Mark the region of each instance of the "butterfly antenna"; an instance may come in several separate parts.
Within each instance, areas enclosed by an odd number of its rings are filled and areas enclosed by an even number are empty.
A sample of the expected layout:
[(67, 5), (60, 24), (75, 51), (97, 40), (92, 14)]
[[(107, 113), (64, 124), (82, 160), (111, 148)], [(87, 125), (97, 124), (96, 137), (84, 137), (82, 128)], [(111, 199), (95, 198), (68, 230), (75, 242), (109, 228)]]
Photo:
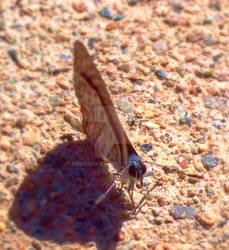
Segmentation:
[[(116, 184), (116, 180), (114, 180), (110, 187), (106, 190), (106, 192), (99, 196), (95, 201), (95, 205), (97, 205), (103, 201), (106, 197), (107, 195), (112, 189), (115, 185)], [(124, 168), (118, 176), (117, 179), (121, 179), (119, 178), (128, 170), (129, 166), (129, 163), (126, 168)]]

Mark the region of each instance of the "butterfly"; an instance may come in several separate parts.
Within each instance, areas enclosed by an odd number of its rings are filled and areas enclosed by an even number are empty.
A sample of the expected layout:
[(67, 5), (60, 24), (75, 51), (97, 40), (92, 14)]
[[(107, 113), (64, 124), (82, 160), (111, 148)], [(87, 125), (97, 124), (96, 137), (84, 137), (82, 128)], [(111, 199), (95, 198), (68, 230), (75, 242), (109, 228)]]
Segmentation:
[[(127, 175), (123, 178), (129, 179), (129, 185), (128, 190), (130, 197), (133, 203), (133, 194), (134, 186), (138, 182), (142, 188), (143, 184), (143, 178), (146, 171), (146, 167), (139, 156), (134, 147), (131, 143), (119, 119), (104, 81), (100, 73), (94, 64), (92, 59), (83, 43), (79, 41), (75, 41), (74, 46), (74, 61), (73, 78), (75, 93), (80, 105), (83, 118), (82, 124), (85, 133), (90, 143), (94, 145), (96, 157), (105, 157), (111, 162), (121, 175)], [(112, 187), (113, 185), (103, 194), (94, 202), (97, 204), (103, 200)]]

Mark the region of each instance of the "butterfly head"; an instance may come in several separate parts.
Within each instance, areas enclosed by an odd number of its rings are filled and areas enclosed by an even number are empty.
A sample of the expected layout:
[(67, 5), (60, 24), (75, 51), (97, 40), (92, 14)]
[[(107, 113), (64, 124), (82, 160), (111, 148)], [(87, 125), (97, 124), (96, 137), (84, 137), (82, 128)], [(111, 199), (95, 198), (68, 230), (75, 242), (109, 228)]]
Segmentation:
[(141, 188), (143, 185), (143, 179), (144, 175), (146, 172), (146, 167), (144, 163), (142, 162), (140, 157), (134, 154), (131, 154), (128, 161), (128, 172), (130, 176), (137, 179), (137, 181), (139, 181)]
[[(133, 191), (136, 180), (139, 181), (141, 188), (143, 185), (143, 181), (144, 175), (146, 172), (146, 167), (141, 160), (141, 158), (135, 154), (130, 154), (129, 158), (128, 159), (128, 163), (126, 168), (122, 170), (121, 174), (118, 176), (120, 177), (126, 172), (128, 171), (130, 177), (130, 183), (129, 190), (131, 190)], [(103, 201), (104, 199), (111, 190), (115, 185), (115, 181), (114, 181), (111, 186), (107, 189), (107, 191), (98, 197), (95, 201), (95, 203), (96, 205)]]

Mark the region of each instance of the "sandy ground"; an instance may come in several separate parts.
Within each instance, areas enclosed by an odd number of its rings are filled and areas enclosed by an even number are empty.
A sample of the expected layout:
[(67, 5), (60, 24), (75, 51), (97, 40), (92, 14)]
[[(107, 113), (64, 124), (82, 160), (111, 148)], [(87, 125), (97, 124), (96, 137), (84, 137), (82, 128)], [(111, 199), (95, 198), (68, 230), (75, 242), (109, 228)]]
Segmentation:
[[(229, 144), (229, 0), (156, 0), (148, 1), (135, 0), (42, 1), (8, 1), (0, 0), (0, 7), (0, 196), (0, 248), (5, 250), (76, 249), (172, 249), (229, 249), (229, 166), (228, 162)], [(119, 191), (116, 187), (97, 207), (93, 201), (110, 186), (113, 176), (109, 162), (95, 159), (93, 147), (89, 144), (84, 135), (79, 132), (74, 117), (81, 119), (80, 107), (74, 95), (72, 80), (72, 49), (74, 40), (81, 40), (88, 49), (105, 81), (118, 114), (131, 141), (147, 166), (147, 184), (149, 189), (158, 184), (151, 192), (140, 212), (133, 218), (131, 205), (125, 190)], [(144, 188), (134, 191), (136, 205), (146, 192)]]

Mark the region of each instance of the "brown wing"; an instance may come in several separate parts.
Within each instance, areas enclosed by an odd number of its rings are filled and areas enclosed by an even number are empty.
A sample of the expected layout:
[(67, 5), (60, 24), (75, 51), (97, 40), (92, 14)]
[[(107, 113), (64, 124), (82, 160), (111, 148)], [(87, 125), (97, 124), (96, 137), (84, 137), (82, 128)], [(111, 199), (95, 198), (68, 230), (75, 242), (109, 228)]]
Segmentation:
[(75, 92), (80, 104), (83, 117), (83, 126), (88, 138), (95, 147), (97, 156), (104, 156), (109, 160), (119, 166), (122, 167), (127, 164), (128, 158), (130, 152), (137, 154), (130, 142), (127, 136), (115, 111), (109, 93), (101, 76), (84, 45), (80, 41), (76, 41), (74, 45), (74, 84)]

